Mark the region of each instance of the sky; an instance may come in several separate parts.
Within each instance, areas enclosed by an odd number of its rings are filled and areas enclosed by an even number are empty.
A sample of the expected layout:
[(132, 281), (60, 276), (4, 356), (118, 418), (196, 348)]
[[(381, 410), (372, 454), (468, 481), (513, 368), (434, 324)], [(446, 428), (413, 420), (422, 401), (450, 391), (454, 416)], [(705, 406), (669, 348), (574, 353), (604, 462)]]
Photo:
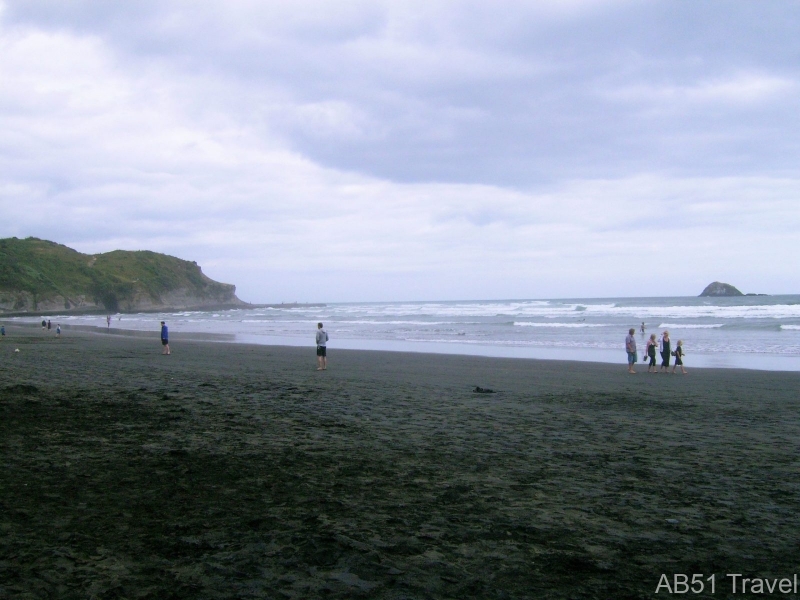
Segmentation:
[(239, 298), (253, 303), (501, 299), (696, 295), (717, 279), (748, 293), (800, 294), (800, 2), (612, 0), (487, 1), (173, 0), (0, 0), (0, 237), (39, 237), (88, 253), (149, 249), (197, 262), (209, 277), (236, 285)]

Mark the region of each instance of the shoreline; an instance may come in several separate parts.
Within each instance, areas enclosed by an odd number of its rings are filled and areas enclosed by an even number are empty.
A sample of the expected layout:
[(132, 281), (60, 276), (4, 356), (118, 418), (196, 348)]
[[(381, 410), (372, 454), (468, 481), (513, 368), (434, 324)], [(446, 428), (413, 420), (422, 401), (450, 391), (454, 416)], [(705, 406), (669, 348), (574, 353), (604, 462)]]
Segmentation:
[(315, 303), (289, 303), (253, 304), (242, 301), (241, 303), (229, 303), (182, 307), (172, 307), (168, 306), (151, 308), (144, 308), (139, 310), (122, 312), (99, 308), (73, 309), (17, 312), (12, 311), (0, 312), (0, 319), (7, 318), (25, 317), (30, 318), (61, 316), (115, 315), (154, 314), (164, 312), (205, 311), (268, 308), (292, 308), (323, 307), (327, 304)]
[[(329, 345), (330, 350), (348, 350), (436, 355), (468, 356), (543, 361), (560, 361), (584, 364), (591, 363), (627, 366), (625, 351), (583, 348), (535, 347), (510, 347), (457, 343), (417, 342), (339, 338)], [(737, 369), (774, 372), (800, 372), (800, 356), (791, 356), (776, 354), (714, 354), (692, 353), (684, 360), (686, 369)], [(232, 334), (208, 332), (183, 332), (170, 330), (170, 340), (187, 340), (260, 346), (295, 347), (314, 347), (307, 337)], [(156, 329), (150, 331), (88, 325), (62, 324), (62, 330), (131, 337), (158, 338), (160, 332)], [(40, 323), (14, 322), (7, 327), (40, 328)], [(646, 363), (639, 361), (634, 367), (646, 374)]]

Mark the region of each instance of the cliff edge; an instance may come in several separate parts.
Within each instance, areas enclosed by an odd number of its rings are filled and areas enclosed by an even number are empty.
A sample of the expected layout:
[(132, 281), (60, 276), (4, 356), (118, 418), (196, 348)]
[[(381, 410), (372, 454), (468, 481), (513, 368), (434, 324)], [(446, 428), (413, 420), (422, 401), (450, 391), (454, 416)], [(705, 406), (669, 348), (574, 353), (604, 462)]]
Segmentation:
[(53, 242), (30, 237), (25, 239), (10, 238), (0, 239), (0, 313), (57, 312), (81, 311), (126, 312), (215, 308), (248, 306), (235, 295), (235, 286), (215, 281), (204, 275), (197, 263), (149, 251), (115, 251), (101, 254), (87, 255)]

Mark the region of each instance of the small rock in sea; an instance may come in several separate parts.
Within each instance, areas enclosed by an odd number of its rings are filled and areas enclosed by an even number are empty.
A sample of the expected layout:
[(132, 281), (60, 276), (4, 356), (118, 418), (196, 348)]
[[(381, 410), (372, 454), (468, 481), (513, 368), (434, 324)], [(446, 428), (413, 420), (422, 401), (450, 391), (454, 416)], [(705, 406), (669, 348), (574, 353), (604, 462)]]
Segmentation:
[(491, 389), (487, 388), (483, 388), (479, 386), (477, 386), (474, 390), (475, 393), (480, 393), (491, 394), (495, 393), (495, 391)]
[(677, 519), (666, 519), (666, 522), (672, 524), (678, 524), (679, 522), (679, 520)]

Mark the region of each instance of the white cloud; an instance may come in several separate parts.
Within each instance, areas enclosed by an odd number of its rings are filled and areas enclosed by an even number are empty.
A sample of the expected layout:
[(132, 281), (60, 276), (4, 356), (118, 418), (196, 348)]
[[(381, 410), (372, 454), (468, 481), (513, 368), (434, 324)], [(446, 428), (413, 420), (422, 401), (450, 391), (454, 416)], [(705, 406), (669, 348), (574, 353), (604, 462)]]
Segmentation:
[[(355, 4), (340, 16), (325, 2), (312, 17), (279, 3), (273, 15), (259, 3), (241, 3), (216, 12), (222, 33), (208, 41), (213, 49), (251, 44), (298, 49), (298, 60), (286, 53), (287, 71), (308, 64), (312, 77), (298, 81), (273, 74), (278, 61), (257, 64), (251, 79), (235, 50), (228, 57), (241, 71), (187, 66), (185, 54), (168, 48), (159, 57), (125, 54), (108, 35), (0, 22), (0, 144), (0, 235), (45, 237), (91, 253), (121, 248), (158, 250), (199, 262), (211, 277), (238, 284), (241, 297), (249, 301), (406, 299), (691, 294), (736, 268), (740, 286), (761, 291), (790, 291), (799, 284), (795, 234), (800, 225), (800, 176), (796, 173), (680, 172), (653, 160), (630, 170), (613, 151), (625, 125), (560, 91), (556, 62), (463, 43), (465, 33), (440, 20), (453, 5), (437, 3), (424, 18), (395, 4), (381, 11)], [(782, 102), (795, 86), (791, 78), (753, 70), (725, 79), (707, 77), (689, 86), (653, 86), (636, 82), (620, 86), (611, 98), (617, 104), (707, 106)], [(593, 169), (573, 167), (538, 181), (486, 176), (479, 161), (518, 162), (522, 171), (538, 169), (553, 154), (558, 167), (579, 154)], [(391, 177), (366, 168), (337, 167), (336, 156), (357, 147), (365, 161), (382, 152), (384, 163), (399, 169), (404, 159), (430, 167), (431, 177)], [(507, 88), (524, 99), (530, 84), (539, 122), (497, 100)], [(186, 36), (178, 17), (187, 6), (171, 3), (157, 30)], [(650, 148), (672, 130), (642, 132)], [(547, 101), (541, 78), (550, 78), (555, 97)], [(325, 147), (329, 160), (321, 160), (310, 147)], [(324, 29), (328, 35), (318, 47), (311, 40)], [(314, 54), (329, 48), (330, 64)], [(193, 28), (209, 28), (207, 13)], [(497, 129), (507, 130), (507, 138), (496, 141)], [(572, 81), (564, 89), (583, 89)]]
[(795, 93), (798, 87), (797, 81), (790, 78), (774, 75), (754, 73), (740, 73), (730, 77), (706, 79), (689, 85), (663, 84), (640, 84), (622, 87), (606, 91), (604, 95), (612, 100), (657, 105), (666, 109), (680, 110), (692, 105), (717, 105), (722, 104), (740, 106), (763, 103), (779, 97)]

